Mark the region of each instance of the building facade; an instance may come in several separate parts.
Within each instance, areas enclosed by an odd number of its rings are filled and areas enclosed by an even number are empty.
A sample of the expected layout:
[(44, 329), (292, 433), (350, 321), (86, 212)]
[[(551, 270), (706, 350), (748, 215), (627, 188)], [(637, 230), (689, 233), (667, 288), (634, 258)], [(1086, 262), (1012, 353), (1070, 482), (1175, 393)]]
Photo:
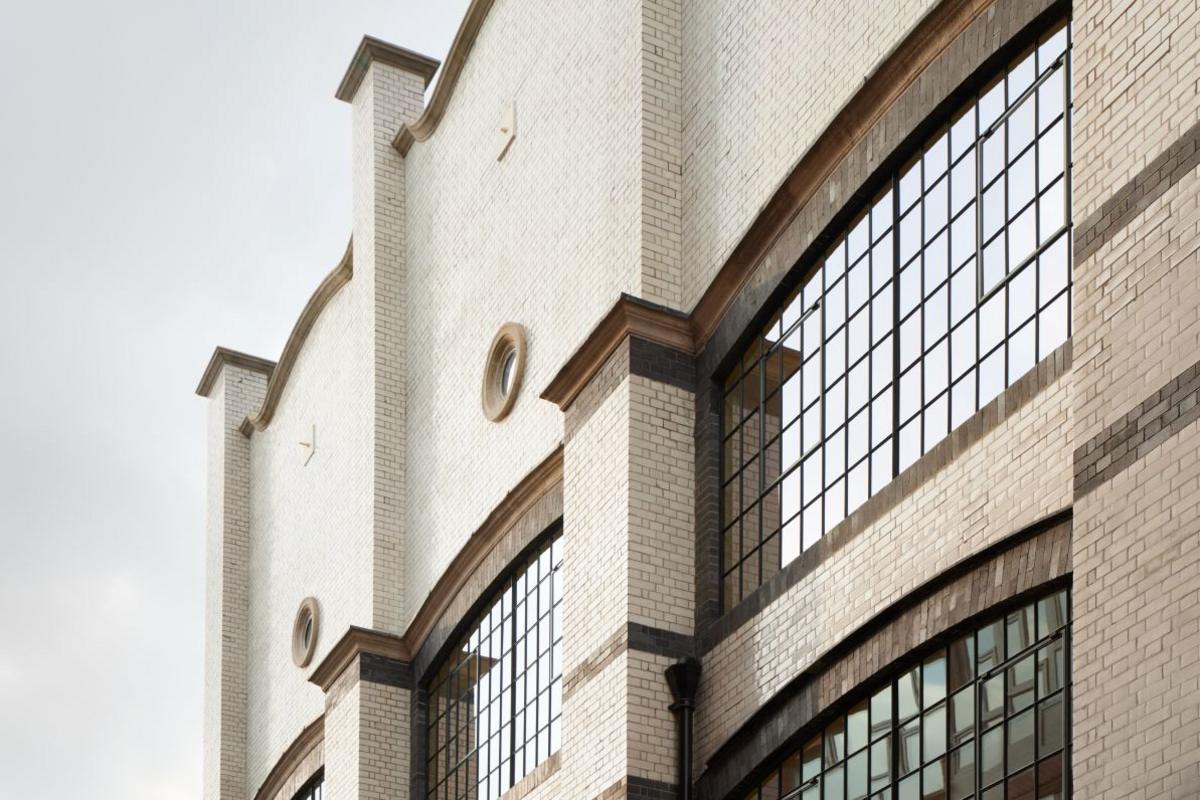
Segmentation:
[(208, 567), (204, 795), (210, 800), (629, 798), (664, 800), (1175, 798), (1200, 797), (1200, 145), (1200, 14), (1195, 3), (1022, 0), (898, 0), (888, 3), (473, 0), (445, 63), (366, 37), (336, 92), (353, 116), (352, 242), (303, 310), (277, 362), (218, 347), (197, 389), (209, 405)]

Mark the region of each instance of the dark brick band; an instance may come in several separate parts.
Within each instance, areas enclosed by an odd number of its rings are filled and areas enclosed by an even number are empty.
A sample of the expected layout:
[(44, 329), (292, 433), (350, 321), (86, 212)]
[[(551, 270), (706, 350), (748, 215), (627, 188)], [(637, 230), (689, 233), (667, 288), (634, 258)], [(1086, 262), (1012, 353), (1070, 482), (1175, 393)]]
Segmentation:
[(669, 347), (631, 335), (629, 342), (630, 346), (630, 360), (629, 369), (631, 374), (653, 380), (692, 392), (695, 390), (695, 369), (694, 360), (690, 355)]
[(1092, 255), (1184, 177), (1200, 166), (1200, 123), (1199, 121), (1109, 198), (1105, 203), (1077, 227), (1075, 234), (1075, 263), (1081, 263)]
[(631, 622), (628, 626), (628, 647), (633, 650), (676, 659), (691, 655), (693, 651), (693, 637), (675, 632)]
[(656, 781), (631, 775), (627, 775), (619, 779), (597, 795), (593, 800), (618, 800), (618, 798), (628, 798), (628, 800), (673, 800), (678, 794), (678, 787), (674, 784)]
[(414, 684), (412, 664), (372, 653), (363, 653), (359, 658), (360, 669), (359, 680), (406, 689), (412, 689)]
[(1077, 500), (1109, 481), (1154, 450), (1200, 417), (1200, 362), (1190, 367), (1153, 393), (1140, 404), (1074, 451), (1074, 492)]
[(678, 795), (678, 788), (676, 784), (660, 782), (631, 775), (627, 777), (627, 786), (628, 790), (627, 797), (631, 800), (674, 800)]
[(1046, 519), (965, 560), (909, 594), (871, 620), (797, 676), (765, 704), (722, 744), (707, 761), (707, 769), (696, 785), (697, 800), (717, 800), (744, 795), (779, 758), (825, 724), (855, 691), (917, 649), (958, 635), (983, 614), (995, 612), (1021, 602), (1056, 582), (1065, 582), (1071, 571), (1071, 517), (1069, 509)]
[(614, 660), (623, 653), (629, 650), (676, 659), (693, 654), (694, 642), (692, 636), (629, 621), (625, 627), (616, 629), (603, 643), (568, 674), (564, 678), (564, 696), (570, 696), (581, 686), (600, 673)]

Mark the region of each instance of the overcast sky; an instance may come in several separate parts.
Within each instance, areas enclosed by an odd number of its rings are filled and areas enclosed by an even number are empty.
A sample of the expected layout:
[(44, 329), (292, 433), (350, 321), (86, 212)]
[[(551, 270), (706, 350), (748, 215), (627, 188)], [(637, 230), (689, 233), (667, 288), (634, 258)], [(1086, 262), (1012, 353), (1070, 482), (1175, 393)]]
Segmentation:
[(0, 799), (196, 800), (201, 793), (204, 574), (205, 402), (192, 392), (215, 344), (275, 359), (308, 295), (341, 256), (350, 232), (349, 108), (332, 95), (363, 33), (443, 58), (467, 4), (466, 0), (319, 2), (315, 0), (118, 0), (81, 2), (0, 0), (0, 478)]

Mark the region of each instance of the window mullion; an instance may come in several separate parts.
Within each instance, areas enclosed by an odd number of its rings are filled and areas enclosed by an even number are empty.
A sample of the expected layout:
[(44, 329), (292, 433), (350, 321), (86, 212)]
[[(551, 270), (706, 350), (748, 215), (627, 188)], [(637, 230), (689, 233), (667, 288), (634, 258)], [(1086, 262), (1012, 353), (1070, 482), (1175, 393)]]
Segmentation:
[(893, 297), (892, 308), (893, 312), (892, 327), (892, 459), (891, 479), (899, 476), (900, 450), (900, 364), (901, 360), (900, 339), (900, 306), (901, 302), (900, 283), (900, 189), (899, 173), (894, 173), (892, 177), (892, 291)]
[[(510, 624), (511, 632), (509, 662), (510, 668), (508, 692), (510, 711), (509, 727), (510, 731), (509, 745), (506, 754), (509, 760), (509, 778), (506, 789), (512, 787), (516, 781), (516, 706), (516, 679), (517, 629), (517, 604), (516, 577), (511, 580), (510, 588), (512, 607)], [(525, 612), (528, 613), (528, 605)]]

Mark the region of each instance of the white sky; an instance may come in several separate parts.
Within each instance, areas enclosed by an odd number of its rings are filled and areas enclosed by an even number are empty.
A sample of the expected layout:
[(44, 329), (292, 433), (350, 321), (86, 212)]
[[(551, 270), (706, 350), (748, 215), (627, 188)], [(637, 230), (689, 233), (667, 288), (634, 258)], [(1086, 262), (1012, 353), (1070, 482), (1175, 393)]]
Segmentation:
[(113, 0), (104, 3), (0, 0), (0, 556), (0, 798), (193, 799), (200, 797), (202, 744), (204, 402), (192, 392), (214, 345), (222, 344), (274, 359), (309, 294), (342, 254), (349, 234), (349, 109), (332, 95), (363, 32), (442, 58), (464, 12), (467, 0), (360, 0), (351, 3), (271, 0)]

